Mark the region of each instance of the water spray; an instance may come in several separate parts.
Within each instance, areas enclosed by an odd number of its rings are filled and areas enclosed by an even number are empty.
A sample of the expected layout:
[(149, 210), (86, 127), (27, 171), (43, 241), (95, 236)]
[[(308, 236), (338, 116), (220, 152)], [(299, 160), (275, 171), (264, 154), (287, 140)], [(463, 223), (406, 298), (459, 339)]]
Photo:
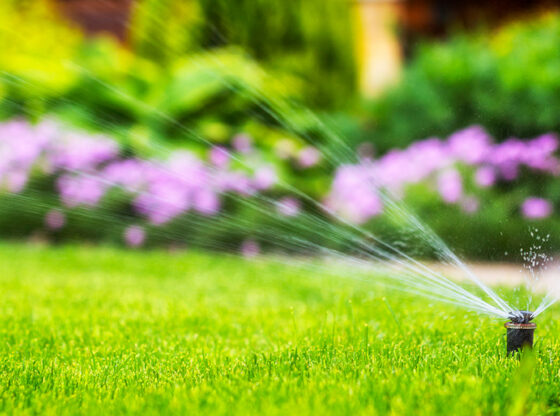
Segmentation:
[(529, 311), (515, 311), (508, 316), (512, 320), (504, 324), (504, 325), (507, 330), (507, 354), (512, 355), (518, 352), (524, 348), (533, 348), (533, 341), (534, 331), (536, 327), (536, 324), (530, 321), (534, 318), (534, 313)]

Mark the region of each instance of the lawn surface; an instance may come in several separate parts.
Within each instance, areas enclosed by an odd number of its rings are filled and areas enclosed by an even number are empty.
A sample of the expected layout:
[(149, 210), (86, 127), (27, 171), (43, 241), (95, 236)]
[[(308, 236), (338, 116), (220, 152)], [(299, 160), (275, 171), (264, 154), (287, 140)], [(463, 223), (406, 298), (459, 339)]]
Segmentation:
[(106, 248), (52, 248), (0, 244), (0, 412), (20, 414), (315, 414), (423, 414), (427, 415), (538, 414), (560, 412), (560, 376), (558, 308), (553, 308), (538, 320), (535, 354), (520, 360), (506, 358), (502, 323), (447, 306), (343, 278), (325, 277), (264, 260), (250, 261), (232, 257), (191, 253), (135, 252)]

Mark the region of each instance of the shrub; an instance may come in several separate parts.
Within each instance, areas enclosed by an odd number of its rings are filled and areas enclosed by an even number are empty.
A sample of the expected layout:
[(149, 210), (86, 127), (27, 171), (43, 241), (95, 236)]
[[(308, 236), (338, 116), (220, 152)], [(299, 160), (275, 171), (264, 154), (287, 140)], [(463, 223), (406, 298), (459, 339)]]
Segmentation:
[(415, 250), (430, 254), (426, 242), (427, 235), (414, 225), (412, 218), (391, 205), (392, 199), (384, 199), (385, 194), (401, 199), (454, 248), (458, 249), (469, 258), (517, 259), (521, 258), (520, 248), (527, 248), (535, 243), (527, 228), (532, 225), (541, 229), (541, 233), (550, 234), (547, 244), (556, 249), (560, 247), (560, 239), (554, 231), (560, 228), (555, 208), (560, 204), (560, 187), (556, 179), (560, 172), (560, 158), (556, 155), (559, 145), (558, 138), (553, 134), (545, 134), (530, 140), (509, 139), (497, 144), (482, 127), (474, 126), (454, 133), (446, 141), (432, 138), (416, 142), (405, 149), (392, 151), (375, 161), (366, 159), (359, 164), (341, 166), (336, 173), (326, 202), (330, 209), (350, 220), (376, 231), (382, 230), (385, 239), (397, 242), (405, 238)]
[(560, 56), (557, 52), (557, 47), (560, 42), (560, 15), (549, 14), (534, 20), (509, 24), (493, 33), (482, 33), (474, 35), (457, 35), (444, 43), (422, 45), (406, 70), (401, 83), (373, 103), (371, 117), (374, 125), (371, 138), (380, 150), (384, 151), (394, 147), (403, 147), (422, 137), (433, 136), (444, 136), (472, 124), (482, 124), (499, 142), (511, 136), (530, 137), (550, 131), (560, 131)]
[(277, 71), (295, 74), (305, 82), (305, 101), (315, 107), (326, 108), (345, 105), (355, 92), (355, 60), (353, 50), (350, 4), (344, 0), (268, 0), (264, 1), (246, 0), (231, 1), (223, 0), (144, 0), (136, 3), (131, 30), (132, 46), (140, 55), (166, 64), (199, 49), (212, 49), (239, 45), (260, 63)]
[[(364, 160), (359, 164), (342, 166), (336, 171), (330, 191), (325, 195), (327, 177), (323, 186), (309, 187), (321, 155), (310, 147), (303, 152), (297, 169), (286, 159), (271, 159), (252, 145), (249, 136), (238, 136), (230, 147), (208, 147), (202, 155), (178, 149), (159, 159), (134, 157), (123, 153), (117, 142), (109, 137), (85, 133), (48, 120), (33, 126), (26, 122), (16, 120), (0, 125), (0, 185), (3, 189), (0, 231), (4, 236), (28, 235), (41, 229), (57, 239), (118, 240), (133, 246), (174, 242), (198, 247), (241, 250), (254, 254), (261, 243), (264, 249), (315, 252), (321, 248), (351, 251), (357, 248), (352, 236), (346, 236), (346, 224), (335, 217), (355, 223), (416, 256), (434, 255), (429, 236), (402, 207), (408, 205), (453, 247), (470, 257), (516, 259), (523, 254), (518, 249), (529, 247), (533, 241), (527, 230), (527, 224), (533, 224), (551, 235), (538, 243), (560, 248), (560, 223), (554, 209), (560, 202), (560, 189), (555, 178), (560, 172), (560, 159), (556, 154), (559, 143), (555, 135), (544, 135), (528, 141), (513, 139), (496, 144), (482, 128), (476, 126), (455, 133), (445, 141), (430, 139), (418, 142), (404, 150), (395, 150), (377, 160)], [(326, 211), (302, 196), (301, 191), (326, 205)]]
[(187, 235), (190, 245), (214, 249), (218, 246), (226, 250), (231, 242), (238, 248), (244, 238), (278, 225), (282, 218), (292, 221), (303, 208), (297, 195), (287, 196), (284, 189), (274, 187), (278, 181), (291, 182), (295, 176), (304, 177), (312, 173), (321, 156), (308, 147), (297, 168), (287, 159), (270, 160), (262, 151), (254, 147), (249, 136), (238, 136), (229, 148), (222, 146), (207, 147), (204, 153), (199, 155), (182, 149), (167, 151), (158, 158), (139, 158), (126, 154), (115, 140), (107, 136), (95, 135), (67, 127), (50, 119), (34, 125), (20, 119), (0, 124), (0, 188), (3, 192), (0, 231), (4, 236), (28, 235), (38, 230), (47, 230), (56, 237), (107, 240), (122, 235), (130, 245), (140, 245), (145, 237), (144, 223), (150, 230), (150, 239), (152, 243), (175, 241), (183, 244)]
[[(280, 148), (292, 160), (307, 146), (303, 136), (322, 146), (327, 142), (325, 132), (301, 105), (305, 83), (301, 79), (285, 71), (265, 71), (260, 64), (234, 48), (192, 52), (186, 55), (175, 54), (162, 64), (154, 59), (141, 58), (108, 38), (84, 40), (79, 33), (61, 24), (42, 0), (28, 7), (22, 7), (16, 2), (3, 3), (7, 23), (0, 28), (0, 37), (9, 47), (0, 50), (0, 116), (5, 119), (22, 116), (35, 120), (49, 114), (88, 130), (108, 133), (123, 144), (128, 152), (149, 157), (155, 146), (186, 147), (195, 152), (204, 152), (206, 142), (230, 144), (238, 134), (249, 134), (257, 146), (271, 156)], [(13, 20), (17, 22), (23, 37), (11, 29)], [(54, 52), (45, 53), (52, 45)], [(158, 3), (162, 8), (168, 3)]]

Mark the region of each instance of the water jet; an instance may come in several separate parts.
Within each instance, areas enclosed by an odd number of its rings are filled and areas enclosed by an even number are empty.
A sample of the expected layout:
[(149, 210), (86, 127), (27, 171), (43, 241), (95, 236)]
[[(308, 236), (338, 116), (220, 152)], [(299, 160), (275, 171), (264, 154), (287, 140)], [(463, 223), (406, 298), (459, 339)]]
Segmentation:
[(507, 354), (512, 355), (518, 352), (524, 348), (533, 348), (533, 341), (534, 331), (536, 327), (536, 324), (530, 321), (534, 318), (534, 313), (529, 311), (516, 311), (509, 314), (510, 322), (505, 323), (504, 325), (507, 330)]

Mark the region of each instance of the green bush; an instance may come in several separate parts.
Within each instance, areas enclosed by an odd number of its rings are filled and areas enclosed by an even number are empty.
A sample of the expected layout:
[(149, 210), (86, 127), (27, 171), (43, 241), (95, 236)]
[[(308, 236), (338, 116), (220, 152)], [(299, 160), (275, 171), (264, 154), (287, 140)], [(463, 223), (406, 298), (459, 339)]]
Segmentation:
[(305, 98), (307, 104), (322, 108), (345, 105), (355, 92), (355, 77), (356, 73), (349, 3), (345, 0), (258, 0), (162, 0), (144, 0), (136, 3), (131, 30), (132, 48), (139, 54), (157, 62), (168, 63), (180, 56), (198, 49), (210, 49), (235, 45), (240, 46), (259, 62), (271, 68), (296, 75), (305, 81)]
[(560, 43), (560, 15), (550, 14), (534, 20), (507, 25), (494, 33), (482, 33), (474, 35), (456, 35), (445, 43), (425, 44), (418, 49), (416, 55), (405, 72), (401, 83), (372, 104), (370, 116), (373, 126), (370, 136), (380, 150), (384, 151), (392, 147), (403, 147), (415, 140), (432, 135), (444, 136), (458, 129), (474, 124), (484, 125), (499, 141), (511, 136), (530, 137), (546, 132), (560, 130), (560, 55), (557, 48)]
[[(22, 115), (32, 119), (48, 114), (88, 129), (110, 133), (135, 152), (150, 152), (153, 142), (172, 147), (187, 146), (196, 151), (204, 141), (225, 144), (238, 133), (246, 133), (252, 136), (259, 148), (270, 151), (281, 141), (288, 141), (296, 153), (306, 143), (300, 137), (307, 137), (319, 144), (326, 142), (325, 132), (300, 104), (304, 101), (305, 81), (287, 71), (265, 71), (259, 63), (233, 47), (170, 55), (167, 60), (158, 61), (156, 56), (144, 58), (122, 47), (110, 38), (83, 39), (79, 32), (63, 24), (43, 1), (21, 5), (15, 2), (2, 3), (0, 39), (7, 47), (0, 50), (0, 118), (7, 119)], [(19, 28), (17, 33), (12, 28), (15, 21)], [(159, 8), (173, 3), (157, 3)]]

